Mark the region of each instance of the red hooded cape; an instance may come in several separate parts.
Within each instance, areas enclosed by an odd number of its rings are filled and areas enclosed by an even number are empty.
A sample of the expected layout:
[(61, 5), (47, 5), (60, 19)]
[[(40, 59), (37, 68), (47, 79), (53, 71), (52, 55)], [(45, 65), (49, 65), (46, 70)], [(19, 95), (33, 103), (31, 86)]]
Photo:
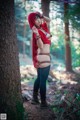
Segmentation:
[[(37, 34), (33, 33), (32, 38), (32, 57), (34, 66), (36, 69), (38, 64), (37, 57), (37, 51), (38, 47), (37, 44), (36, 35)], [(32, 28), (35, 24), (34, 22), (37, 14), (37, 12), (32, 12), (34, 13), (30, 13), (28, 16), (28, 20), (31, 30)], [(44, 44), (51, 44), (51, 43), (50, 39), (49, 41), (47, 37), (46, 39), (46, 36), (39, 28), (38, 30), (39, 34)], [(42, 25), (41, 23), (41, 28), (44, 30), (48, 33), (50, 33), (46, 23), (45, 21)]]

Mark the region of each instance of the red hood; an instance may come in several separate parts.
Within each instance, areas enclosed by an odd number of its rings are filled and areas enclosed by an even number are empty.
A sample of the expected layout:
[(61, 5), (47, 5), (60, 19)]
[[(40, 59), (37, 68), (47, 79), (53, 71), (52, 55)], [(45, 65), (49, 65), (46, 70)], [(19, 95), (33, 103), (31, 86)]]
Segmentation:
[(35, 18), (37, 14), (37, 12), (33, 12), (29, 14), (28, 16), (28, 20), (31, 30), (32, 28), (35, 24), (34, 25)]

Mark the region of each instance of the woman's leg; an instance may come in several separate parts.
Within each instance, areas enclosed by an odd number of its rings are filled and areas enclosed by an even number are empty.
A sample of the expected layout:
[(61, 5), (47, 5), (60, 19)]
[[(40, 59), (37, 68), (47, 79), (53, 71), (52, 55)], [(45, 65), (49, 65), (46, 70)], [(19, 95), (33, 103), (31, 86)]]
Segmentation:
[[(33, 101), (39, 103), (38, 96), (38, 92), (40, 84), (40, 69), (38, 67), (37, 72), (37, 78), (34, 83), (33, 92)], [(32, 101), (32, 103), (33, 103), (33, 102)]]
[(34, 83), (34, 89), (33, 87), (34, 91), (34, 92), (38, 92), (40, 83), (40, 69), (38, 67), (37, 72), (37, 78)]
[(46, 100), (46, 81), (48, 77), (50, 69), (50, 66), (44, 68), (40, 68), (40, 88), (41, 102), (43, 104), (45, 104)]

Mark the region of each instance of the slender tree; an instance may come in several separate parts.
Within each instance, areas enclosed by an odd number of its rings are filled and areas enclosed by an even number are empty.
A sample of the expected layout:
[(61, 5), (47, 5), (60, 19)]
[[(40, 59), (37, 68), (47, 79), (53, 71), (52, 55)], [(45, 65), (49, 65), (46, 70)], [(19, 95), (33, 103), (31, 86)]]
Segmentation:
[(49, 11), (50, 0), (45, 1), (47, 0), (41, 0), (41, 5), (42, 11), (45, 16), (49, 17), (49, 15), (50, 9)]
[(65, 52), (67, 53), (65, 53), (66, 67), (66, 71), (72, 71), (72, 64), (71, 66), (72, 62), (71, 57), (71, 53), (70, 40), (69, 29), (69, 25), (68, 12), (68, 6), (69, 6), (68, 2), (64, 2), (64, 19), (65, 17), (64, 23), (65, 37)]
[(18, 49), (16, 35), (15, 25), (14, 12), (14, 0), (10, 0), (6, 1), (4, 0), (0, 0), (0, 113), (6, 113), (7, 115), (7, 120), (23, 120), (23, 107), (21, 93), (20, 75), (19, 66)]
[[(23, 26), (24, 26), (23, 35), (24, 39), (26, 36), (26, 20), (25, 18), (25, 22)], [(26, 53), (26, 45), (23, 41), (23, 57), (25, 57)], [(23, 0), (24, 6), (25, 8), (26, 6), (26, 0)], [(26, 13), (25, 12), (25, 14), (26, 14)], [(25, 17), (26, 19), (26, 16)]]

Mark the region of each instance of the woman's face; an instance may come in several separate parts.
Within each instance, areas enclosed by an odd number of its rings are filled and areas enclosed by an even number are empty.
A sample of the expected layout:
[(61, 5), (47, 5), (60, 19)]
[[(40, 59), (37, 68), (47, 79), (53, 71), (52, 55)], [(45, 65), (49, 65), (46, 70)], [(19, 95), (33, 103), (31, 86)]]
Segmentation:
[(35, 25), (38, 27), (40, 27), (42, 21), (41, 20), (38, 16), (35, 20)]

